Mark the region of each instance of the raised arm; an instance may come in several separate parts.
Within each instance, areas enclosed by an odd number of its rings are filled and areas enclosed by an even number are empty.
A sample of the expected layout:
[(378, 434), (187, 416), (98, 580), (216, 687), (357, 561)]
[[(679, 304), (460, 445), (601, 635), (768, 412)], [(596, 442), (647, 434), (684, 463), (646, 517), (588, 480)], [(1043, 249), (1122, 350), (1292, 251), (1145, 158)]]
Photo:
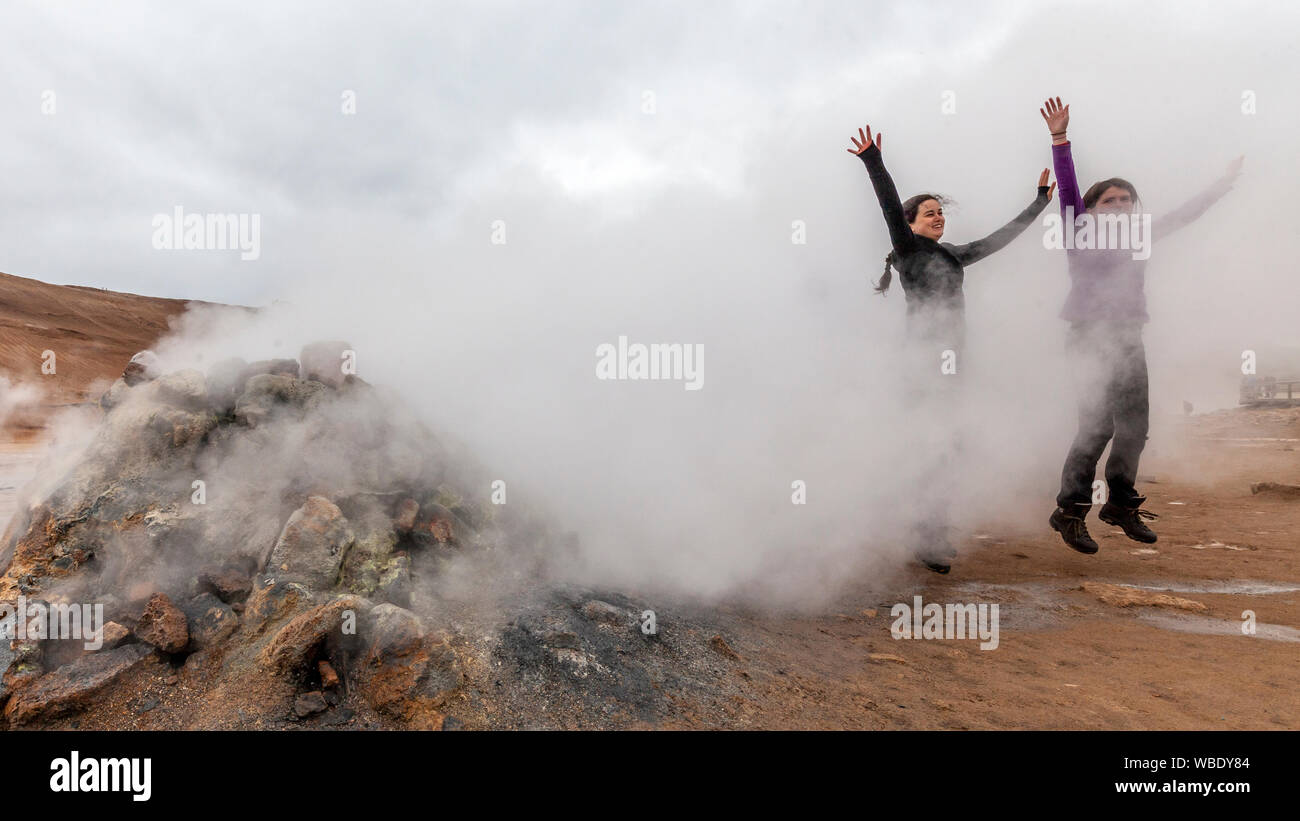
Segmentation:
[(917, 241), (903, 213), (903, 207), (896, 188), (884, 165), (881, 150), (884, 135), (877, 133), (873, 142), (869, 125), (865, 130), (859, 129), (859, 138), (852, 138), (855, 148), (848, 150), (862, 160), (867, 169), (887, 226), (894, 251), (901, 255), (911, 250)]
[(1192, 199), (1180, 207), (1154, 220), (1152, 226), (1153, 240), (1159, 239), (1195, 221), (1232, 188), (1233, 184), (1240, 172), (1245, 157), (1239, 157), (1229, 165), (1225, 174)]
[(963, 245), (949, 247), (963, 266), (970, 265), (1002, 249), (1032, 224), (1047, 205), (1056, 186), (1048, 187), (1049, 171), (1045, 168), (1039, 176), (1036, 198), (1014, 219), (985, 238)]
[(1069, 120), (1069, 105), (1063, 106), (1059, 97), (1046, 101), (1040, 112), (1048, 126), (1052, 141), (1053, 166), (1059, 186), (1059, 199), (1062, 216), (1067, 218), (1072, 214), (1077, 217), (1086, 211), (1077, 181), (1067, 131)]

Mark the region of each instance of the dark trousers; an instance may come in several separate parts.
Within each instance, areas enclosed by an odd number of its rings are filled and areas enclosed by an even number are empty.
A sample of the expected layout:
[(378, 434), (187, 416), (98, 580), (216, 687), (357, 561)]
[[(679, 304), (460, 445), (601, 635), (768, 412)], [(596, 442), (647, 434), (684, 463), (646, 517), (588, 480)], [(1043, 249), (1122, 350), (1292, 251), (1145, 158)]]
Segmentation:
[(1061, 506), (1091, 504), (1093, 483), (1097, 464), (1109, 441), (1112, 449), (1104, 470), (1111, 502), (1125, 506), (1140, 498), (1135, 488), (1139, 461), (1146, 442), (1149, 425), (1148, 373), (1140, 325), (1104, 323), (1075, 323), (1067, 336), (1067, 350), (1071, 366), (1076, 375), (1079, 394), (1078, 431), (1065, 461), (1057, 503)]

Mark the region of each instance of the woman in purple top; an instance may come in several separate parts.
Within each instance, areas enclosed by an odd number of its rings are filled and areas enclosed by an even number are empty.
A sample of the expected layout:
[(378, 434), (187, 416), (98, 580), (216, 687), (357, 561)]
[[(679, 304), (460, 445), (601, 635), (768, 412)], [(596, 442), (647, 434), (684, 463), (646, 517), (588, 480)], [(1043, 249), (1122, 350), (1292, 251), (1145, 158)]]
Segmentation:
[(1134, 185), (1116, 176), (1096, 183), (1080, 195), (1067, 134), (1069, 106), (1062, 106), (1059, 96), (1040, 110), (1052, 136), (1054, 169), (1058, 180), (1071, 289), (1061, 314), (1071, 325), (1066, 342), (1079, 383), (1079, 429), (1064, 463), (1056, 509), (1048, 521), (1070, 547), (1082, 553), (1096, 553), (1099, 548), (1088, 532), (1084, 520), (1091, 507), (1095, 468), (1109, 441), (1112, 449), (1104, 470), (1109, 492), (1098, 518), (1121, 528), (1132, 540), (1154, 543), (1158, 536), (1141, 520), (1157, 518), (1140, 506), (1146, 501), (1135, 489), (1139, 459), (1148, 434), (1148, 382), (1142, 328), (1147, 319), (1143, 277), (1152, 242), (1194, 221), (1229, 190), (1241, 168), (1241, 157), (1230, 165), (1227, 173), (1187, 204), (1155, 221), (1137, 209), (1139, 198)]

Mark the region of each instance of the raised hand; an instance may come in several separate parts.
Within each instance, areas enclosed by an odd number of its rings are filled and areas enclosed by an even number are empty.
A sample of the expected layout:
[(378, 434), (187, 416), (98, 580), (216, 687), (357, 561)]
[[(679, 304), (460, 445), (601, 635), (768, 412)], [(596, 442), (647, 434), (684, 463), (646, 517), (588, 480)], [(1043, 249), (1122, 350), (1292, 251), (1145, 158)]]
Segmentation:
[[(1039, 188), (1047, 186), (1050, 178), (1050, 169), (1044, 169), (1040, 175), (1037, 185)], [(1052, 182), (1047, 194), (1049, 202), (1050, 202), (1056, 186), (1056, 182)]]
[(1054, 100), (1049, 98), (1044, 104), (1045, 108), (1040, 108), (1040, 113), (1045, 121), (1054, 140), (1064, 140), (1069, 121), (1069, 105), (1062, 105), (1060, 97), (1056, 97)]
[[(872, 132), (868, 124), (863, 131), (860, 127), (858, 137), (851, 137), (853, 143), (855, 148), (846, 149), (850, 154), (859, 155), (872, 145)], [(881, 149), (883, 137), (883, 133), (876, 133), (874, 145), (879, 149)]]

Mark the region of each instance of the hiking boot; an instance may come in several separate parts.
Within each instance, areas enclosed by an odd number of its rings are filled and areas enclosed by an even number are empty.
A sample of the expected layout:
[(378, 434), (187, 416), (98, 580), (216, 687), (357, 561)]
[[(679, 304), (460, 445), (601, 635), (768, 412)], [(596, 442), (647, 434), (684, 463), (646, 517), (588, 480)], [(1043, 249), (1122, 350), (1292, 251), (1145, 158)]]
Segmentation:
[(1088, 532), (1084, 518), (1090, 507), (1089, 505), (1072, 505), (1069, 509), (1058, 507), (1050, 517), (1049, 524), (1053, 530), (1057, 531), (1068, 546), (1081, 553), (1088, 554), (1094, 554), (1098, 552), (1099, 548)]
[(1108, 501), (1099, 512), (1099, 519), (1105, 523), (1120, 527), (1130, 539), (1143, 543), (1155, 543), (1158, 535), (1141, 520), (1155, 520), (1159, 518), (1157, 514), (1140, 508), (1146, 497), (1136, 497), (1126, 504), (1118, 504)]

